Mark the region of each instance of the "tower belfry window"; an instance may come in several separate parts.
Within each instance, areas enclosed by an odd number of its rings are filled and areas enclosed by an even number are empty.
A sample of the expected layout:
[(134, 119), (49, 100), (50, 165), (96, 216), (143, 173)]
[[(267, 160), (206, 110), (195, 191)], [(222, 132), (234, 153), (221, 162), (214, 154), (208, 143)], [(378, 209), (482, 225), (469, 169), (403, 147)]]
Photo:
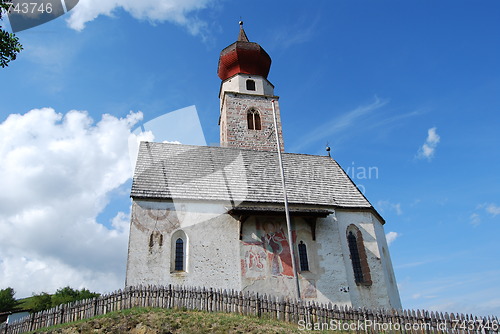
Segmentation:
[(261, 130), (261, 121), (259, 113), (254, 109), (250, 109), (247, 114), (247, 117), (248, 129), (253, 130)]
[(255, 81), (250, 79), (247, 79), (246, 82), (246, 89), (250, 91), (254, 91), (256, 90)]

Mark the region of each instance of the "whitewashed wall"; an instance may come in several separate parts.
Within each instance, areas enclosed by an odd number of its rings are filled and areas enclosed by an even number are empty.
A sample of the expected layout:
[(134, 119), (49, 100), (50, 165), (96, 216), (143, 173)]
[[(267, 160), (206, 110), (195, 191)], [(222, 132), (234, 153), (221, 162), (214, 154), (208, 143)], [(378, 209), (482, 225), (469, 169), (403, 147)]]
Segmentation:
[[(357, 307), (378, 308), (401, 308), (401, 305), (392, 267), (389, 268), (386, 259), (381, 259), (381, 249), (380, 245), (387, 245), (382, 225), (371, 212), (361, 212), (337, 210), (336, 214), (339, 230), (345, 266), (347, 270), (347, 275), (350, 293), (353, 306)], [(352, 224), (355, 225), (362, 233), (365, 249), (371, 276), (372, 284), (368, 286), (355, 284), (354, 275), (346, 235), (347, 227)], [(392, 277), (392, 283), (388, 278)]]
[[(219, 204), (211, 204), (180, 202), (159, 202), (134, 201), (130, 235), (126, 285), (129, 286), (141, 284), (181, 284), (191, 286), (208, 286), (216, 288), (241, 289), (241, 284), (239, 260), (239, 222), (226, 215), (222, 215), (225, 210), (224, 206)], [(171, 235), (180, 229), (183, 231), (187, 238), (187, 266), (185, 272), (174, 272), (173, 257), (171, 243)], [(153, 247), (149, 246), (150, 236), (155, 230), (159, 230), (163, 235), (163, 246), (156, 242)], [(174, 210), (178, 210), (162, 220), (152, 219), (151, 216), (162, 216), (166, 210)]]
[[(290, 266), (285, 217), (251, 217), (244, 222), (242, 228), (242, 240), (240, 241), (240, 222), (226, 213), (226, 205), (188, 202), (168, 202), (134, 201), (132, 211), (126, 285), (159, 285), (176, 284), (240, 290), (292, 297), (296, 296), (295, 283)], [(316, 220), (316, 240), (312, 239), (311, 225), (302, 218), (293, 218), (296, 244), (302, 240), (307, 247), (309, 270), (299, 273), (302, 297), (306, 300), (372, 308), (402, 308), (382, 225), (372, 213), (338, 210), (334, 214)], [(346, 235), (346, 230), (353, 223), (362, 233), (372, 281), (370, 286), (356, 285)], [(187, 259), (185, 272), (175, 272), (173, 266), (175, 240), (182, 229), (185, 235)], [(298, 248), (294, 248), (298, 260)]]

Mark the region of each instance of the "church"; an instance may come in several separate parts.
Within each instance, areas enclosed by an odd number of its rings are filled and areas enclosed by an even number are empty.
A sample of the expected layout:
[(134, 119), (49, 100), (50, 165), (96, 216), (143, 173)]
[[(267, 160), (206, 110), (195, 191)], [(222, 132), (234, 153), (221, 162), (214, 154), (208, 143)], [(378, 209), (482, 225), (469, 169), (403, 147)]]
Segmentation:
[[(279, 99), (274, 93), (274, 86), (268, 79), (272, 59), (258, 43), (250, 42), (241, 23), (238, 40), (221, 51), (218, 66), (218, 75), (222, 81), (220, 88), (220, 146), (196, 146), (141, 141), (131, 190), (132, 206), (126, 278), (125, 286), (148, 285), (177, 285), (231, 289), (292, 298), (297, 298), (297, 289), (302, 300), (370, 308), (401, 309), (401, 303), (384, 230), (384, 220), (332, 157), (286, 153), (283, 144)], [(278, 147), (282, 156), (290, 225), (289, 234), (284, 203), (284, 195), (279, 162)]]

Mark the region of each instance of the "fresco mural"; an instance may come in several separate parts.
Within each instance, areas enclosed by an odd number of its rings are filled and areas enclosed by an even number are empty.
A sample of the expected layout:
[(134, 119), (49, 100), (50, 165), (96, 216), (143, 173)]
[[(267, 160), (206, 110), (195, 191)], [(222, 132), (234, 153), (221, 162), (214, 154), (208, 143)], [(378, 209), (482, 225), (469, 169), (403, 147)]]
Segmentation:
[[(243, 289), (253, 289), (259, 291), (265, 291), (272, 293), (278, 290), (283, 294), (292, 297), (295, 295), (295, 285), (293, 277), (293, 269), (291, 261), (290, 247), (287, 236), (286, 222), (284, 217), (255, 217), (254, 224), (249, 221), (244, 227), (244, 236), (241, 242), (241, 267), (243, 282)], [(299, 274), (301, 278), (300, 283), (303, 298), (317, 298), (316, 280), (311, 279), (306, 279)], [(294, 244), (296, 241), (296, 232), (292, 230), (292, 237)]]
[[(291, 261), (290, 249), (289, 244), (287, 239), (286, 224), (283, 219), (275, 218), (256, 218), (255, 231), (252, 235), (252, 241), (247, 240), (242, 242), (243, 249), (242, 270), (243, 276), (247, 278), (262, 278), (272, 276), (282, 276), (293, 277), (293, 269)], [(295, 243), (295, 232), (293, 232), (292, 237)]]

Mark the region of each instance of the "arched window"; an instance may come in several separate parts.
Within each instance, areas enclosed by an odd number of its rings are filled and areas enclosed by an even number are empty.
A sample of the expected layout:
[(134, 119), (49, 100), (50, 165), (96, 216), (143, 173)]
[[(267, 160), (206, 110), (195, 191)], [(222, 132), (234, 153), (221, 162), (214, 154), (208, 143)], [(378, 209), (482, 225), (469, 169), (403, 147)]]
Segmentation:
[(246, 82), (246, 89), (250, 91), (254, 91), (256, 90), (255, 81), (250, 79), (247, 79)]
[(248, 111), (247, 116), (248, 129), (253, 130), (261, 130), (261, 121), (259, 113), (254, 109), (253, 108)]
[(184, 243), (183, 239), (179, 238), (178, 238), (175, 243), (175, 271), (184, 271)]
[(347, 238), (351, 257), (355, 280), (356, 283), (362, 283), (363, 281), (363, 275), (361, 267), (361, 262), (359, 254), (357, 242), (356, 238), (352, 232), (353, 231), (349, 231)]
[(177, 230), (172, 234), (171, 239), (171, 266), (170, 272), (188, 272), (188, 263), (187, 259), (188, 255), (188, 239), (185, 233), (181, 230)]
[(308, 259), (307, 254), (307, 250), (306, 245), (302, 242), (304, 241), (300, 241), (300, 242), (298, 245), (299, 256), (300, 268), (301, 271), (309, 271)]
[(365, 249), (361, 232), (356, 227), (352, 226), (353, 227), (348, 228), (347, 238), (350, 255), (351, 260), (356, 284), (368, 285), (372, 284), (370, 272), (369, 268)]

